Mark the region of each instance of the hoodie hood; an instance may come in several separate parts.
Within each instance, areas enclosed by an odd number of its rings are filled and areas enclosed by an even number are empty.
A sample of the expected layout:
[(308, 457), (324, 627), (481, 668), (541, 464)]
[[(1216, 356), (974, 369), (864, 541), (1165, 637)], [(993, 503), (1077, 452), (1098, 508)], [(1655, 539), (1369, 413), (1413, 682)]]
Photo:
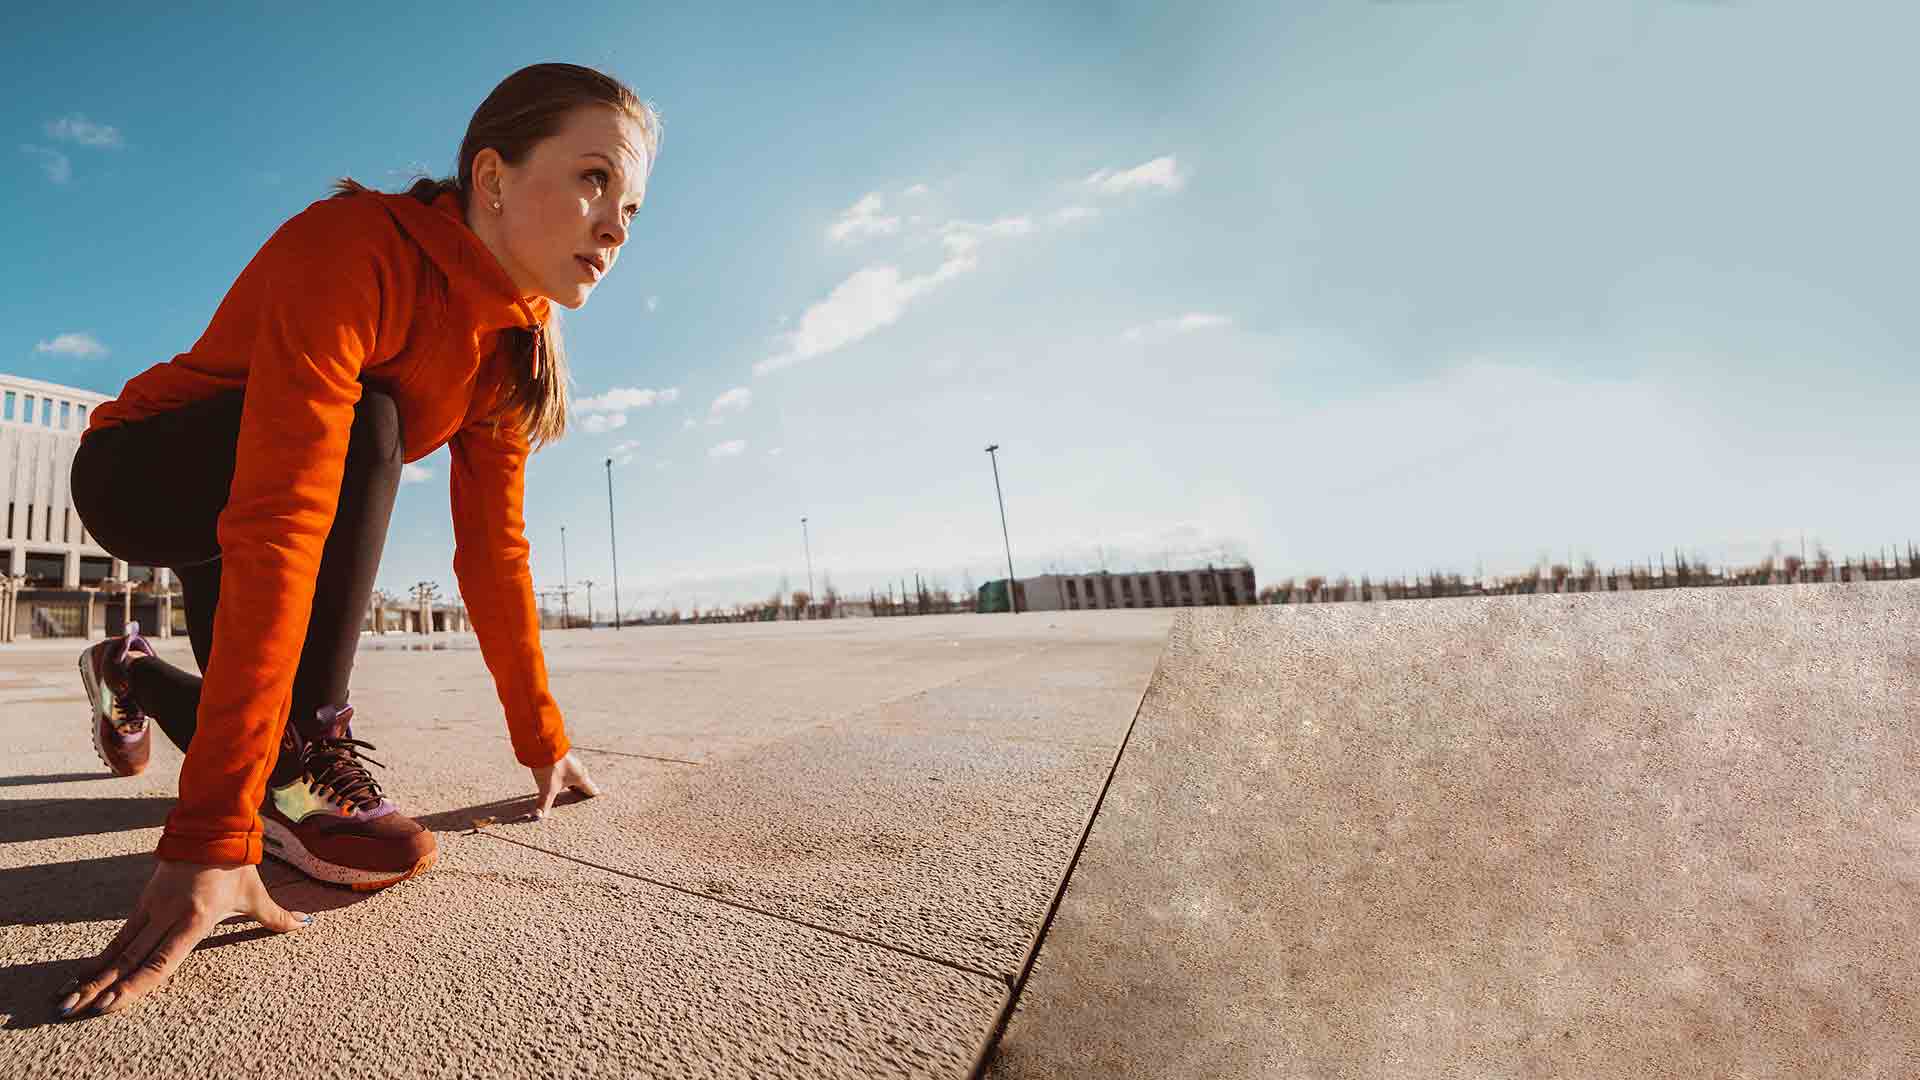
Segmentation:
[(443, 192), (430, 206), (407, 194), (375, 193), (378, 199), (405, 232), (445, 274), (449, 285), (449, 298), (465, 310), (470, 323), (482, 334), (511, 328), (543, 330), (551, 315), (550, 301), (544, 297), (523, 297), (495, 256), (465, 222), (457, 192)]

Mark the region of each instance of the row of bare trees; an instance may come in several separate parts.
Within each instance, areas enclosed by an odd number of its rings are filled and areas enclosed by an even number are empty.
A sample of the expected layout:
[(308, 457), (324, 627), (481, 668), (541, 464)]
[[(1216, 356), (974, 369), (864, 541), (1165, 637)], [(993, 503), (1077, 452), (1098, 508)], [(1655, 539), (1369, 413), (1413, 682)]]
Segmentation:
[(1920, 577), (1920, 550), (1909, 543), (1905, 552), (1883, 550), (1877, 557), (1847, 558), (1836, 564), (1824, 548), (1817, 549), (1815, 560), (1769, 556), (1749, 567), (1718, 569), (1677, 551), (1670, 567), (1664, 555), (1657, 568), (1651, 563), (1603, 573), (1588, 559), (1577, 574), (1566, 564), (1552, 564), (1544, 574), (1539, 571), (1476, 582), (1456, 573), (1432, 573), (1423, 578), (1389, 580), (1376, 585), (1364, 575), (1357, 584), (1344, 574), (1330, 582), (1321, 575), (1299, 581), (1289, 578), (1259, 591), (1260, 603), (1301, 603), (1459, 596), (1633, 590), (1660, 588), (1896, 580)]

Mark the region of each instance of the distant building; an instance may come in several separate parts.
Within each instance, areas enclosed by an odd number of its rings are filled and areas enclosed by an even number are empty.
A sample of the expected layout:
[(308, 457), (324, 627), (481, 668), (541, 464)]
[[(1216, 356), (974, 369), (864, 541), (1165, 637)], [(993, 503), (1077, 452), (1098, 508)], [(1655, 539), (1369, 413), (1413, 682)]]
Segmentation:
[(117, 632), (129, 614), (155, 637), (170, 636), (174, 627), (173, 583), (167, 569), (129, 564), (115, 558), (94, 542), (76, 511), (68, 488), (72, 461), (92, 409), (111, 399), (98, 393), (0, 373), (0, 529), (0, 569), (12, 582), (0, 588), (13, 592), (0, 607), (0, 642), (19, 637), (90, 637)]
[[(1250, 566), (1177, 571), (1157, 571), (1117, 574), (1106, 572), (1078, 575), (1045, 575), (1020, 580), (1015, 584), (1019, 611), (1072, 610), (1257, 604), (1255, 573)], [(982, 586), (976, 611), (1007, 611), (1005, 578)]]

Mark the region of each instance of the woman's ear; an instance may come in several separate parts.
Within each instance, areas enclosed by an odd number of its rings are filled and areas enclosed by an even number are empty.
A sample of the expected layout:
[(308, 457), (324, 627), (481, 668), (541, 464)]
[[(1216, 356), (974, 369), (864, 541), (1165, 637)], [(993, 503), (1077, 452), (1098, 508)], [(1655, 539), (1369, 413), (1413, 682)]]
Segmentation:
[(497, 201), (501, 194), (501, 174), (503, 161), (499, 153), (495, 148), (487, 147), (476, 153), (473, 165), (473, 177), (476, 193), (486, 201)]

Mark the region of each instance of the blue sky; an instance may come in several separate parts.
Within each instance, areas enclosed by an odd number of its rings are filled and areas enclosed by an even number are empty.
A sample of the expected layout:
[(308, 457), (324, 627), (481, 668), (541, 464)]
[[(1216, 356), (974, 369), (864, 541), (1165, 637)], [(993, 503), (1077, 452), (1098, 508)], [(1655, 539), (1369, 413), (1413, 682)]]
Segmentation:
[[(1919, 164), (1904, 114), (1920, 87), (1905, 53), (1920, 23), (1904, 6), (1694, 2), (1438, 3), (1359, 4), (699, 6), (696, 14), (652, 13), (631, 4), (460, 8), (0, 15), (13, 66), (0, 194), (10, 208), (3, 371), (114, 394), (129, 377), (192, 346), (232, 280), (269, 234), (344, 174), (393, 191), (418, 167), (447, 174), (471, 111), (498, 80), (526, 63), (564, 59), (616, 73), (664, 113), (666, 144), (621, 264), (567, 323), (578, 399), (634, 402), (533, 458), (528, 505), (537, 586), (560, 585), (562, 524), (571, 576), (611, 600), (605, 458), (612, 455), (624, 606), (722, 605), (805, 583), (800, 516), (809, 516), (814, 569), (848, 593), (920, 573), (955, 584), (1005, 573), (986, 444), (998, 442), (1016, 570), (1178, 567), (1244, 555), (1265, 583), (1295, 574), (1515, 573), (1546, 559), (1622, 565), (1676, 550), (1737, 564), (1823, 542), (1838, 557), (1908, 540), (1916, 453), (1913, 278)], [(402, 489), (380, 580), (397, 588), (426, 577), (452, 591), (444, 450), (422, 461)]]

